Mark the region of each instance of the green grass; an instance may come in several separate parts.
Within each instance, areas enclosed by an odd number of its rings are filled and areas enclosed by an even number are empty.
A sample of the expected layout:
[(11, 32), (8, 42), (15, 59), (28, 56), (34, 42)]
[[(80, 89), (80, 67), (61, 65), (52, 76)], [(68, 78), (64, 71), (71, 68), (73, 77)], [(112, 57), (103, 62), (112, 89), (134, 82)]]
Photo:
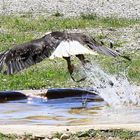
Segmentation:
[(8, 135), (1, 133), (0, 134), (0, 140), (15, 140), (16, 138), (16, 136), (11, 134), (6, 134)]
[(137, 81), (135, 82), (140, 83), (140, 56), (135, 58), (130, 66), (129, 71), (128, 73), (130, 78), (134, 80), (132, 81)]
[[(34, 136), (31, 135), (31, 134), (26, 134), (26, 133), (24, 135), (21, 135), (21, 136), (15, 134), (3, 134), (3, 133), (0, 133), (0, 140), (16, 140), (17, 138), (18, 140), (43, 140), (45, 138), (42, 136), (42, 137), (41, 136), (40, 137), (37, 137), (37, 136), (34, 137)], [(42, 138), (42, 139), (41, 138)]]
[(114, 140), (120, 138), (118, 139), (124, 140), (128, 140), (129, 138), (129, 140), (138, 136), (139, 136), (139, 132), (137, 131), (132, 131), (120, 129), (104, 130), (99, 130), (89, 129), (91, 130), (79, 132), (74, 134), (73, 137), (83, 138), (87, 139), (85, 138), (89, 139), (87, 138), (98, 138), (96, 139), (100, 138), (102, 140), (106, 140), (110, 137)]
[[(67, 134), (69, 138), (69, 140), (90, 140), (88, 139), (93, 140), (93, 139), (97, 140), (98, 139), (103, 140), (107, 140), (109, 139), (114, 140), (118, 139), (119, 140), (139, 140), (140, 136), (140, 132), (138, 131), (132, 131), (121, 129), (104, 130), (98, 130), (90, 129), (87, 131), (81, 131), (74, 133), (70, 133), (70, 132)], [(47, 135), (46, 137), (44, 136), (34, 136), (30, 134), (25, 134), (20, 136), (15, 134), (9, 134), (7, 135), (0, 133), (0, 140), (13, 140), (18, 139), (25, 140), (23, 139), (34, 140), (42, 140), (46, 138), (47, 138)], [(63, 135), (63, 133), (59, 133), (57, 132), (55, 133), (54, 133), (51, 137), (55, 139), (56, 138), (60, 139)], [(50, 137), (49, 135), (48, 138), (49, 137)]]
[(105, 27), (103, 28), (112, 27), (118, 27), (116, 28), (122, 27), (126, 27), (140, 23), (140, 21), (139, 19), (135, 19), (115, 18), (111, 17), (103, 18), (92, 15), (81, 15), (81, 17), (75, 18), (62, 18), (60, 13), (58, 12), (57, 12), (53, 15), (55, 16), (44, 18), (46, 17), (40, 17), (36, 18), (23, 16), (19, 17), (15, 16), (0, 16), (1, 20), (2, 27), (7, 28), (5, 29), (10, 29), (22, 32), (37, 31), (37, 32), (39, 31), (44, 32), (48, 30), (56, 30), (73, 29), (77, 28), (96, 27)]
[[(65, 86), (71, 86), (63, 83), (66, 82), (70, 78), (68, 73), (66, 67), (63, 66), (66, 66), (65, 62), (60, 60), (58, 60), (59, 63), (57, 64), (54, 62), (48, 61), (50, 60), (45, 60), (45, 61), (37, 65), (31, 67), (27, 69), (22, 71), (22, 72), (12, 75), (0, 75), (1, 80), (0, 81), (0, 90), (6, 90), (23, 89), (35, 89), (53, 87), (61, 87), (62, 85)], [(59, 61), (60, 61), (62, 62), (60, 63)]]
[(134, 55), (130, 55), (130, 57), (132, 60), (131, 62), (124, 59), (120, 57), (121, 58), (115, 58), (114, 60), (114, 58), (103, 56), (105, 55), (96, 56), (96, 58), (92, 58), (90, 59), (95, 59), (102, 67), (107, 72), (113, 74), (119, 73), (123, 75), (122, 76), (126, 74), (127, 77), (131, 83), (133, 83), (140, 84), (140, 60), (139, 51), (136, 56), (136, 54)]
[[(131, 19), (119, 18), (119, 19), (111, 17), (112, 18), (102, 18), (95, 15), (87, 15), (81, 14), (81, 16), (77, 18), (63, 18), (59, 12), (56, 12), (55, 14), (49, 17), (39, 17), (35, 18), (29, 14), (20, 16), (14, 16), (12, 15), (8, 16), (4, 16), (0, 15), (0, 26), (1, 30), (0, 37), (0, 51), (3, 51), (14, 46), (16, 44), (20, 44), (42, 36), (46, 32), (56, 30), (74, 29), (97, 28), (117, 28), (133, 26), (139, 24), (140, 24), (140, 20), (136, 19)], [(66, 62), (59, 58), (56, 63), (53, 61), (46, 60), (36, 66), (32, 66), (32, 67), (17, 74), (9, 76), (0, 74), (0, 90), (28, 89), (32, 88), (33, 89), (53, 87), (65, 87), (79, 85), (73, 82), (68, 82), (70, 78), (69, 74), (66, 67)], [(131, 63), (130, 68), (129, 77), (136, 82), (140, 83), (140, 61), (139, 57)], [(111, 72), (115, 72), (114, 66), (110, 67), (112, 59), (105, 57), (100, 56), (99, 59), (104, 60), (105, 67), (109, 67)], [(99, 34), (97, 38), (103, 39), (107, 37)], [(115, 47), (121, 47), (121, 43), (117, 43)]]

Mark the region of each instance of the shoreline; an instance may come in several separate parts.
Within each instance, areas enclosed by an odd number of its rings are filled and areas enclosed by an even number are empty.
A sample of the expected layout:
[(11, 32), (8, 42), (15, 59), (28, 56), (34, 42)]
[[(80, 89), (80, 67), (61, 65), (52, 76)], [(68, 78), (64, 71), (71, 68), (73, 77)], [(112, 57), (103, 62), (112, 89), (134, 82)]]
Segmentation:
[(58, 126), (42, 125), (1, 125), (0, 128), (0, 132), (6, 134), (15, 134), (19, 135), (30, 134), (40, 136), (44, 136), (53, 134), (57, 132), (58, 133), (75, 132), (82, 131), (86, 131), (90, 129), (98, 130), (102, 130), (119, 129), (125, 129), (133, 131), (140, 131), (140, 124), (101, 124), (103, 125), (98, 124), (96, 125), (87, 125), (71, 126)]

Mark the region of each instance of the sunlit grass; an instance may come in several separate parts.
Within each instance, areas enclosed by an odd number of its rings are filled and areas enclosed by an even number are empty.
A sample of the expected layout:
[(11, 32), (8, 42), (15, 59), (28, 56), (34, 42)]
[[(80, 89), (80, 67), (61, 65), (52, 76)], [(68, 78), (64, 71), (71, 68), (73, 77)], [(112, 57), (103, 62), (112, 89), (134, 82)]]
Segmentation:
[(62, 87), (69, 86), (64, 83), (64, 82), (68, 80), (70, 77), (69, 78), (69, 73), (67, 72), (66, 65), (64, 61), (60, 59), (57, 64), (48, 60), (43, 61), (43, 62), (37, 65), (35, 65), (27, 69), (22, 71), (22, 72), (12, 75), (6, 75), (0, 74), (0, 90), (4, 90), (25, 89), (35, 89), (44, 88), (55, 87), (59, 87), (64, 86)]
[(130, 57), (132, 60), (131, 62), (120, 57), (118, 58), (107, 57), (102, 55), (98, 56), (97, 55), (96, 59), (104, 69), (107, 72), (111, 74), (120, 73), (125, 75), (128, 76), (129, 80), (132, 82), (140, 83), (140, 56), (138, 55), (130, 55)]
[(2, 27), (6, 28), (7, 29), (14, 29), (17, 31), (23, 32), (36, 31), (41, 31), (43, 32), (49, 30), (56, 30), (73, 29), (77, 28), (94, 27), (105, 27), (103, 28), (110, 27), (125, 27), (133, 25), (140, 23), (140, 20), (138, 19), (134, 19), (116, 18), (111, 17), (103, 18), (92, 15), (81, 15), (81, 17), (75, 18), (62, 18), (60, 15), (60, 13), (57, 13), (55, 14), (60, 16), (43, 17), (38, 17), (38, 18), (22, 16), (21, 17), (13, 16), (0, 16), (1, 20)]

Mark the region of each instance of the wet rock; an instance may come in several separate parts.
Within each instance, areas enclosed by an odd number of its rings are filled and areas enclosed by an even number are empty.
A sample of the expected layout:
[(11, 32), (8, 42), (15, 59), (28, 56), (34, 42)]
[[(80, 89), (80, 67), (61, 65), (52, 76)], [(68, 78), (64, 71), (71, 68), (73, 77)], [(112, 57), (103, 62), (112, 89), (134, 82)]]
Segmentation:
[(60, 140), (58, 138), (54, 138), (51, 140)]
[(51, 140), (47, 138), (44, 138), (46, 139), (42, 139), (45, 140)]
[(34, 136), (34, 138), (32, 139), (37, 140), (44, 140), (46, 138), (43, 136)]
[(63, 134), (60, 138), (60, 140), (65, 140), (70, 138), (70, 135), (66, 134)]
[[(121, 138), (117, 137), (113, 138), (115, 137), (108, 137), (107, 140), (123, 140)], [(136, 140), (136, 139), (135, 138), (135, 140)]]
[(66, 131), (69, 132), (70, 131), (67, 127)]
[(52, 135), (48, 135), (47, 138), (49, 139), (53, 139), (53, 136)]

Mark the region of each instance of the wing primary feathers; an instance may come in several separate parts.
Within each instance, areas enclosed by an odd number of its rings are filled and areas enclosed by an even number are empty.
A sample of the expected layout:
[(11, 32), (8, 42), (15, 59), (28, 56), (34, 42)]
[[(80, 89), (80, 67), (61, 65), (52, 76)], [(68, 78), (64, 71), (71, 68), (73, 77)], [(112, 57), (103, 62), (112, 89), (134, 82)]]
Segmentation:
[(92, 44), (93, 45), (89, 45), (91, 46), (93, 50), (97, 51), (99, 53), (106, 54), (104, 55), (109, 55), (114, 57), (119, 56), (119, 53), (112, 50), (106, 47), (100, 45)]
[(132, 61), (130, 57), (129, 56), (119, 55), (122, 57), (128, 60), (128, 61)]
[(109, 48), (102, 46), (96, 46), (97, 50), (96, 48), (97, 51), (106, 55), (111, 55), (109, 56), (115, 57), (119, 56), (129, 61), (131, 61), (131, 59), (127, 56), (125, 56), (113, 50), (112, 50)]
[(12, 59), (11, 64), (12, 74), (15, 73), (16, 70), (15, 67), (14, 61)]
[(45, 59), (46, 55), (45, 57), (45, 54), (42, 54), (41, 56), (41, 60)]
[(111, 49), (112, 47), (113, 48), (113, 44), (111, 42), (110, 45), (111, 47), (111, 48), (106, 48), (108, 47), (104, 47), (102, 43), (100, 44), (96, 42), (93, 38), (88, 38), (87, 36), (86, 44), (93, 50), (98, 51), (96, 52), (100, 53), (114, 57), (121, 56), (119, 57), (123, 57), (123, 58), (128, 60), (131, 61), (131, 59), (127, 56), (122, 55), (118, 52), (115, 51)]
[(23, 69), (28, 67), (28, 63), (27, 65), (26, 60), (25, 62), (21, 61), (21, 65), (23, 66)]
[(17, 62), (16, 60), (17, 64), (18, 67), (20, 71), (21, 70), (23, 69), (21, 64), (19, 59)]
[(16, 65), (14, 60), (12, 63), (14, 71), (14, 74), (17, 70)]
[(22, 60), (19, 60), (19, 63), (21, 67), (21, 70), (25, 68), (26, 67)]
[(33, 65), (35, 63), (30, 59), (32, 58), (29, 58), (25, 61), (27, 62), (29, 66)]
[(10, 61), (10, 66), (9, 64), (10, 68), (10, 73), (8, 74), (13, 74), (14, 72), (12, 61)]
[(8, 50), (3, 52), (0, 54), (0, 73), (2, 71), (5, 60), (6, 56), (9, 51)]
[(11, 62), (10, 60), (8, 64), (7, 67), (8, 65), (7, 74), (9, 75), (13, 73), (13, 71)]
[(26, 68), (27, 68), (32, 65), (34, 64), (32, 60), (31, 62), (29, 57), (24, 63), (25, 63)]
[(29, 58), (28, 58), (25, 63), (27, 66), (26, 67), (31, 65), (30, 60), (29, 62)]
[(17, 72), (21, 70), (19, 65), (17, 61), (15, 61), (15, 68)]
[(7, 67), (8, 67), (6, 71), (6, 75), (7, 73), (9, 76), (10, 72), (10, 64), (8, 64)]

